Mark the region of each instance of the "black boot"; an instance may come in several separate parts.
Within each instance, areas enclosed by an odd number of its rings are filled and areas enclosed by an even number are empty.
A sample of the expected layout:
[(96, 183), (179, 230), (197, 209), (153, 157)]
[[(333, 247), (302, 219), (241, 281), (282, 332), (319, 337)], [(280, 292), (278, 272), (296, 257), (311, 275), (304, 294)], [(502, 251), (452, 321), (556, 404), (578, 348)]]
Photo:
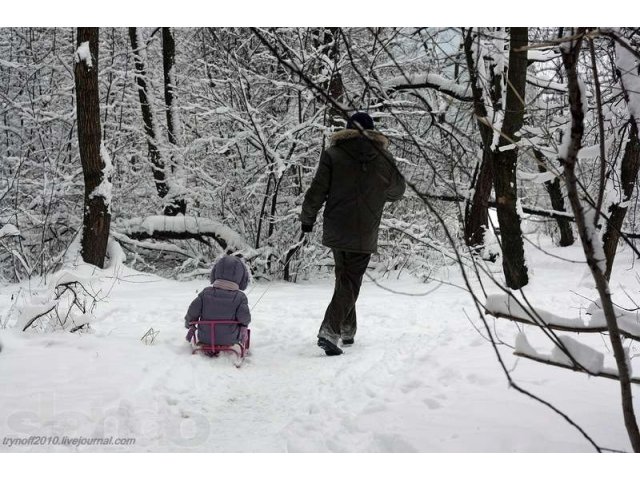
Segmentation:
[(317, 345), (323, 349), (328, 356), (334, 356), (342, 354), (343, 352), (338, 346), (328, 340), (324, 338), (320, 337), (318, 340)]

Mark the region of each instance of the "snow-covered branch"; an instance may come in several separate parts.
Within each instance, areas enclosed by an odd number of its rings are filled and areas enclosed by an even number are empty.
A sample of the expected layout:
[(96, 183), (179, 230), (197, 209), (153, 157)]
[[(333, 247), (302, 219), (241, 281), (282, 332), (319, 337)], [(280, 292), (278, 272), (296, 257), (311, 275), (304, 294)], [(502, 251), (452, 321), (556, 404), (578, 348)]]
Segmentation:
[[(519, 323), (547, 328), (552, 330), (579, 333), (606, 333), (608, 329), (604, 313), (599, 309), (592, 312), (588, 323), (584, 318), (578, 317), (569, 318), (559, 316), (540, 308), (534, 307), (525, 307), (512, 296), (507, 294), (496, 294), (487, 296), (485, 307), (486, 313), (497, 318), (502, 318)], [(620, 327), (620, 334), (627, 338), (640, 341), (640, 315), (636, 312), (627, 312), (617, 309), (617, 316)]]
[(137, 218), (120, 222), (118, 226), (120, 232), (135, 240), (156, 239), (191, 239), (201, 237), (209, 237), (214, 239), (220, 246), (224, 250), (236, 252), (241, 251), (250, 257), (254, 254), (253, 250), (246, 242), (241, 235), (223, 224), (215, 220), (182, 215), (172, 216), (156, 215), (142, 218)]
[(473, 96), (469, 85), (461, 85), (440, 75), (431, 73), (417, 75), (406, 77), (397, 77), (390, 80), (385, 86), (388, 93), (392, 93), (397, 91), (421, 89), (425, 88), (435, 90), (445, 94), (463, 102), (473, 102)]
[[(567, 369), (578, 372), (585, 372), (592, 376), (601, 377), (619, 381), (620, 377), (615, 370), (611, 369), (604, 370), (597, 373), (586, 372), (581, 368), (573, 365), (558, 361), (552, 359), (550, 355), (539, 353), (534, 354), (515, 351), (513, 355), (520, 357), (529, 359), (541, 363), (549, 365)], [(630, 383), (640, 384), (640, 378), (636, 377), (630, 377)]]

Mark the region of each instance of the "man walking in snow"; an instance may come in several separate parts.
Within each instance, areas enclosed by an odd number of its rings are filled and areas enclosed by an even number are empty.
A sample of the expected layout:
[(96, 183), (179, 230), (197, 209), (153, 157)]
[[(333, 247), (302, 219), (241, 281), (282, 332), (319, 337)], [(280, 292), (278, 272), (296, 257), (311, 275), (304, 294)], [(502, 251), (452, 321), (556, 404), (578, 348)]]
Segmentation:
[(372, 254), (376, 252), (379, 226), (385, 202), (399, 200), (405, 192), (405, 182), (398, 170), (392, 155), (387, 151), (388, 139), (374, 129), (373, 119), (365, 112), (357, 112), (351, 116), (345, 129), (337, 132), (330, 138), (330, 146), (322, 153), (319, 165), (311, 185), (305, 195), (300, 217), (303, 233), (311, 232), (320, 208), (324, 204), (322, 244), (332, 249), (335, 262), (335, 285), (333, 297), (327, 309), (318, 334), (318, 345), (329, 355), (339, 355), (344, 352), (338, 345), (341, 339), (343, 345), (353, 345), (357, 327), (355, 306), (365, 272)]

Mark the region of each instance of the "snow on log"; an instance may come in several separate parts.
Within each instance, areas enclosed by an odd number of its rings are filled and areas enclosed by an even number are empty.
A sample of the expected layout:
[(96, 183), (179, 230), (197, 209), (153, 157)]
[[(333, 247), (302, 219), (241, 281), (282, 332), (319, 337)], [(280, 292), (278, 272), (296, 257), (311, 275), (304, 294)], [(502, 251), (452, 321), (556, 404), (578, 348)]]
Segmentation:
[[(574, 371), (583, 372), (585, 371), (576, 367), (553, 361), (549, 356), (544, 354), (532, 355), (522, 352), (513, 352), (516, 356), (529, 359), (540, 363), (568, 369)], [(619, 381), (619, 377), (617, 371), (611, 368), (606, 368), (600, 372), (591, 375), (593, 376), (602, 377), (614, 380)], [(640, 378), (636, 377), (630, 377), (630, 383), (640, 384)]]
[(542, 173), (536, 173), (518, 172), (518, 178), (522, 180), (526, 180), (536, 184), (541, 184), (547, 182), (554, 181), (556, 177), (555, 173), (551, 171), (547, 171)]
[(525, 354), (535, 356), (539, 353), (530, 345), (526, 336), (523, 332), (519, 332), (516, 337), (515, 346), (515, 353)]
[[(601, 333), (609, 331), (602, 309), (595, 309), (590, 316), (584, 318), (568, 318), (559, 316), (538, 308), (531, 308), (516, 300), (512, 295), (504, 294), (488, 295), (485, 305), (485, 312), (497, 318), (503, 318), (520, 323), (540, 326), (559, 331), (566, 331), (578, 333)], [(620, 333), (627, 338), (640, 341), (640, 312), (629, 312), (616, 308), (616, 315)], [(584, 321), (588, 318), (588, 322)]]
[(545, 49), (541, 50), (533, 49), (529, 49), (527, 53), (527, 57), (530, 62), (545, 62), (560, 58), (561, 54), (553, 49)]
[(246, 243), (240, 234), (219, 222), (211, 219), (180, 215), (172, 216), (155, 215), (142, 218), (136, 218), (119, 223), (120, 232), (135, 240), (158, 239), (188, 239), (206, 236), (214, 239), (224, 250), (233, 251), (253, 252), (252, 248)]
[(387, 90), (392, 92), (402, 90), (426, 88), (434, 89), (453, 97), (459, 100), (469, 102), (474, 100), (468, 84), (462, 85), (455, 82), (440, 75), (431, 73), (423, 74), (395, 77), (388, 82), (386, 86)]
[[(624, 336), (638, 340), (640, 339), (640, 311), (628, 311), (617, 308), (615, 308), (616, 318), (619, 328)], [(603, 310), (599, 308), (591, 313), (591, 317), (589, 323), (590, 327), (606, 329), (607, 327), (606, 319)]]
[(508, 294), (495, 294), (488, 296), (485, 305), (486, 312), (497, 317), (515, 317), (519, 319), (524, 323), (538, 325), (542, 322), (548, 326), (554, 325), (558, 329), (573, 329), (585, 327), (583, 319), (577, 318), (567, 318), (558, 316), (539, 308), (531, 309), (523, 302)]
[[(563, 352), (556, 346), (550, 355), (542, 353), (535, 350), (529, 343), (524, 333), (521, 332), (516, 335), (516, 346), (514, 351), (514, 355), (519, 357), (526, 358), (541, 363), (588, 374), (594, 376), (602, 377), (615, 380), (619, 380), (618, 371), (614, 368), (607, 368), (603, 367), (604, 359), (604, 355), (583, 344), (575, 340), (565, 336), (561, 336), (560, 339), (570, 355), (574, 357), (580, 366), (575, 365), (564, 352)], [(640, 384), (640, 378), (633, 377), (629, 380), (633, 383)]]
[(189, 252), (171, 243), (157, 242), (153, 243), (135, 240), (130, 238), (126, 235), (115, 232), (111, 232), (112, 237), (119, 242), (123, 242), (137, 247), (146, 249), (179, 254), (189, 258), (193, 258), (193, 255)]
[(591, 374), (595, 374), (601, 372), (604, 366), (604, 354), (568, 336), (559, 336), (558, 339), (562, 344), (568, 355), (558, 346), (554, 347), (551, 354), (551, 360), (560, 363), (564, 363), (569, 366), (573, 366), (573, 362), (569, 355), (581, 366)]
[(541, 88), (553, 90), (558, 92), (565, 93), (569, 90), (566, 84), (560, 83), (548, 78), (541, 77), (534, 74), (528, 73), (526, 79), (526, 81), (530, 84)]

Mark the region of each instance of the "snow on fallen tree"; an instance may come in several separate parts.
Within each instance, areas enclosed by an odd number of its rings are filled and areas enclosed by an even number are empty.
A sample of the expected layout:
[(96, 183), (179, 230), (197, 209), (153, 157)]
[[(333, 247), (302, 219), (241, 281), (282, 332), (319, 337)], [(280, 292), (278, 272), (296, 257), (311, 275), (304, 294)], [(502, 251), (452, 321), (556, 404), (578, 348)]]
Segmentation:
[[(587, 311), (589, 319), (562, 317), (520, 301), (511, 294), (494, 294), (488, 296), (485, 305), (485, 312), (492, 316), (556, 331), (565, 331), (577, 333), (601, 333), (608, 332), (603, 310), (594, 302)], [(604, 368), (604, 354), (582, 343), (571, 337), (562, 335), (555, 337), (555, 345), (549, 354), (538, 352), (528, 341), (524, 333), (520, 331), (516, 337), (514, 355), (532, 360), (537, 362), (616, 380), (620, 379), (617, 368)], [(634, 340), (640, 340), (640, 311), (632, 312), (616, 308), (616, 315), (621, 335)], [(629, 381), (640, 384), (640, 378), (634, 377)]]
[(430, 73), (425, 74), (407, 75), (399, 76), (388, 81), (386, 85), (386, 89), (389, 93), (404, 90), (409, 90), (425, 88), (437, 90), (459, 100), (466, 102), (474, 101), (469, 85), (461, 85), (452, 80), (437, 74)]
[(527, 84), (528, 83), (544, 89), (548, 89), (563, 93), (567, 93), (567, 85), (562, 83), (557, 82), (550, 78), (547, 78), (540, 76), (534, 74), (528, 73), (526, 77)]
[(217, 242), (222, 249), (230, 253), (242, 252), (246, 258), (255, 256), (255, 250), (245, 241), (241, 235), (223, 224), (215, 220), (197, 217), (180, 215), (174, 216), (155, 215), (142, 218), (135, 218), (117, 223), (119, 232), (134, 240), (145, 240), (149, 239), (160, 240), (174, 239), (175, 240), (211, 238)]
[(559, 336), (558, 339), (562, 344), (563, 348), (557, 345), (552, 350), (550, 359), (555, 362), (564, 364), (568, 366), (574, 365), (574, 360), (589, 373), (594, 375), (603, 371), (604, 365), (604, 354), (568, 336)]
[[(509, 294), (495, 294), (488, 296), (485, 305), (485, 312), (497, 318), (503, 318), (520, 323), (540, 326), (559, 331), (566, 331), (580, 333), (603, 333), (608, 331), (604, 312), (594, 304), (588, 311), (590, 317), (588, 321), (584, 318), (568, 318), (559, 316), (539, 308), (530, 307)], [(640, 341), (640, 311), (631, 312), (616, 308), (616, 316), (621, 334), (627, 338)]]
[[(514, 355), (532, 360), (538, 362), (571, 370), (586, 373), (592, 376), (602, 377), (615, 380), (619, 380), (618, 371), (614, 368), (604, 367), (604, 354), (570, 337), (564, 336), (559, 336), (558, 340), (562, 346), (556, 345), (553, 349), (550, 354), (539, 352), (533, 347), (530, 344), (524, 333), (521, 332), (517, 334)], [(640, 378), (636, 377), (630, 378), (631, 383), (640, 384)]]
[(184, 256), (188, 258), (193, 258), (193, 255), (188, 251), (170, 243), (160, 242), (147, 242), (135, 240), (123, 234), (115, 232), (111, 232), (111, 236), (119, 242), (127, 244), (144, 249), (172, 253)]

